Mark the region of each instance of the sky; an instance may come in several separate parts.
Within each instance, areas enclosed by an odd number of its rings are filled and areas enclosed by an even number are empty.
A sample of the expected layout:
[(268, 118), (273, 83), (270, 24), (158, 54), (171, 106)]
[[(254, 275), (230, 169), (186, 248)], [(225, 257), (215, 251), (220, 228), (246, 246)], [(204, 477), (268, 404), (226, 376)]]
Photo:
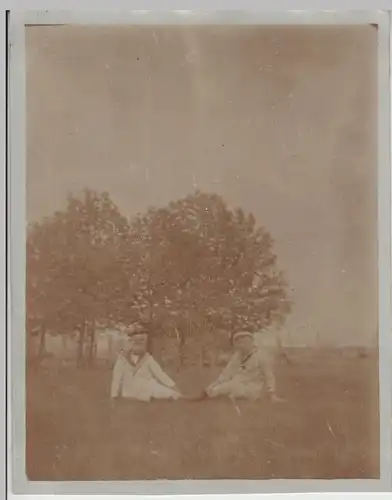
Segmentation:
[(220, 194), (232, 208), (238, 206), (254, 214), (257, 222), (273, 234), (279, 267), (285, 271), (294, 304), (283, 335), (288, 343), (369, 344), (375, 341), (377, 329), (377, 92), (377, 31), (369, 26), (344, 27), (278, 26), (207, 27), (49, 26), (27, 28), (26, 45), (27, 220), (37, 220), (64, 206), (67, 194), (88, 187), (110, 193), (124, 215), (130, 216), (151, 206), (162, 206), (197, 189)]

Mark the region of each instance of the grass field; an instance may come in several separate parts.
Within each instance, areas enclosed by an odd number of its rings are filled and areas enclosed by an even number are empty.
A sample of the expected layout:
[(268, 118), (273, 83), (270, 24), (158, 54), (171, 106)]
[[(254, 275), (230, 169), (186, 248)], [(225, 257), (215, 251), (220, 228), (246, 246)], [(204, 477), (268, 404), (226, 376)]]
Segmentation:
[[(265, 401), (238, 403), (239, 413), (230, 401), (220, 400), (201, 402), (154, 402), (150, 404), (123, 402), (111, 409), (108, 396), (111, 374), (110, 369), (77, 370), (73, 368), (29, 372), (27, 387), (27, 444), (26, 448), (27, 474), (30, 480), (88, 480), (191, 479), (334, 478), (379, 478), (379, 441), (377, 363), (372, 359), (345, 359), (337, 355), (319, 357), (290, 365), (280, 362), (277, 367), (277, 383), (280, 396), (288, 400), (284, 403), (272, 404)], [(171, 373), (184, 391), (198, 391), (216, 375), (216, 370), (188, 367), (178, 374)]]

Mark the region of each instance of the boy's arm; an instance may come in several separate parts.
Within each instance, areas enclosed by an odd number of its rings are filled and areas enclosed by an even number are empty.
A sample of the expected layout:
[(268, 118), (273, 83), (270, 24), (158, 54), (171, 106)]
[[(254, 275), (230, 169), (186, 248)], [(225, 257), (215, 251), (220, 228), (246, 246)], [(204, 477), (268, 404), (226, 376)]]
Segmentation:
[(267, 390), (268, 394), (272, 395), (276, 395), (276, 381), (275, 376), (273, 372), (272, 367), (268, 362), (265, 368), (265, 377)]
[(237, 354), (234, 354), (228, 363), (219, 376), (210, 386), (211, 387), (224, 382), (231, 380), (231, 379), (234, 375), (235, 374), (238, 362), (238, 358)]
[(175, 382), (165, 373), (157, 362), (151, 357), (150, 358), (149, 363), (149, 367), (154, 377), (162, 384), (166, 386), (171, 388), (175, 388), (176, 386)]
[(122, 383), (123, 377), (123, 361), (120, 355), (117, 359), (113, 369), (112, 379), (111, 386), (111, 390), (110, 392), (111, 398), (116, 398), (120, 395), (120, 391)]
[(264, 380), (266, 385), (267, 393), (271, 396), (276, 396), (276, 381), (273, 369), (273, 364), (271, 360), (268, 355), (260, 355), (259, 359), (261, 364), (262, 372), (263, 370)]

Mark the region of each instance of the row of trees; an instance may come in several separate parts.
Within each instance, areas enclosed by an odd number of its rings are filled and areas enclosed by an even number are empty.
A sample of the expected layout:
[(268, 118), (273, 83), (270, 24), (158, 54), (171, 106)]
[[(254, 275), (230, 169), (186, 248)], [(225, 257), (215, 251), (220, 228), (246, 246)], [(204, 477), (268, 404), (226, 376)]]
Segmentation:
[(27, 236), (27, 331), (40, 331), (41, 352), (45, 351), (45, 336), (49, 331), (64, 334), (77, 331), (79, 342), (79, 364), (82, 360), (85, 344), (89, 346), (89, 359), (93, 359), (96, 327), (141, 322), (148, 323), (152, 340), (159, 335), (178, 335), (182, 352), (189, 336), (198, 337), (203, 346), (218, 328), (233, 331), (242, 328), (260, 330), (276, 320), (282, 320), (290, 310), (287, 288), (283, 275), (278, 269), (271, 236), (264, 228), (258, 227), (252, 214), (246, 214), (240, 209), (230, 210), (222, 198), (214, 194), (197, 192), (161, 208), (153, 208), (129, 220), (123, 216), (108, 194), (85, 190), (81, 197), (70, 195), (65, 209), (29, 226)]

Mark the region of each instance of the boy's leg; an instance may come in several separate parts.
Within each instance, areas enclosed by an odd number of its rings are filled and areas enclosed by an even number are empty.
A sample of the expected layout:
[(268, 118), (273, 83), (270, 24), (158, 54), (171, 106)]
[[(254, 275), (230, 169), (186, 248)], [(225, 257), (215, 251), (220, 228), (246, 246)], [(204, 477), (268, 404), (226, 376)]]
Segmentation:
[(205, 392), (206, 392), (208, 398), (214, 398), (222, 396), (227, 396), (227, 397), (231, 396), (231, 395), (233, 391), (233, 383), (234, 382), (231, 381), (222, 383), (218, 384), (215, 384), (211, 386), (208, 387)]
[(234, 382), (230, 381), (225, 383), (215, 384), (211, 385), (204, 390), (200, 396), (191, 399), (194, 401), (202, 401), (208, 399), (212, 399), (220, 397), (236, 397), (237, 391)]
[(158, 384), (157, 384), (153, 387), (152, 392), (152, 398), (154, 399), (165, 400), (176, 400), (181, 399), (183, 398), (182, 394), (178, 391), (174, 389)]
[(237, 383), (233, 383), (231, 389), (231, 397), (237, 399), (241, 399), (256, 400), (260, 398), (262, 394), (262, 388), (257, 384)]

